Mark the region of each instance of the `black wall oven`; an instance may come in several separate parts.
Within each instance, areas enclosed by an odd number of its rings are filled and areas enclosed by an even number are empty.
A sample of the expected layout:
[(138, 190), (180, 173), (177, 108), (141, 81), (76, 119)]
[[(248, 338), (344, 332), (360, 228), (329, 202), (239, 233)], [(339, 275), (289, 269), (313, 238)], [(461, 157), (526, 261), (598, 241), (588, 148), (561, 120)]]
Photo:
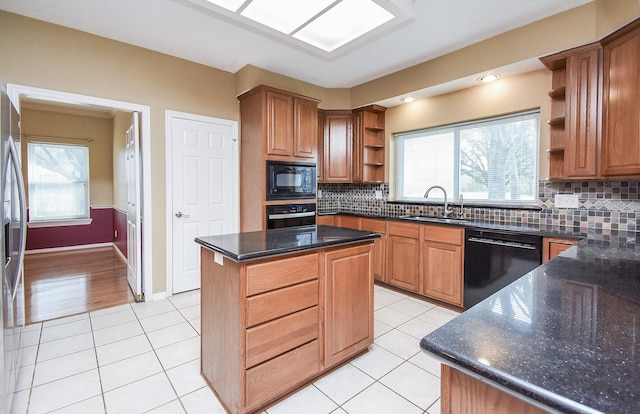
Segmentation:
[(275, 229), (279, 228), (300, 226), (315, 225), (316, 221), (316, 204), (310, 203), (306, 204), (292, 204), (270, 205), (266, 206), (267, 222), (267, 229)]
[(314, 199), (316, 196), (316, 167), (315, 163), (288, 162), (276, 161), (267, 161), (266, 164), (266, 200), (301, 199)]

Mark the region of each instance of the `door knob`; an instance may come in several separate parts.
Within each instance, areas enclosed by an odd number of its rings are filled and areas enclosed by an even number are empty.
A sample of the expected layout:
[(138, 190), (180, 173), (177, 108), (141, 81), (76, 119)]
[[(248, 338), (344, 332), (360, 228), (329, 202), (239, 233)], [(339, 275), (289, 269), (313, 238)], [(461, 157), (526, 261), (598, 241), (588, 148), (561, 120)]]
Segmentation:
[(183, 212), (177, 212), (179, 213), (175, 213), (175, 217), (180, 218), (189, 218), (190, 216), (190, 215), (182, 213)]

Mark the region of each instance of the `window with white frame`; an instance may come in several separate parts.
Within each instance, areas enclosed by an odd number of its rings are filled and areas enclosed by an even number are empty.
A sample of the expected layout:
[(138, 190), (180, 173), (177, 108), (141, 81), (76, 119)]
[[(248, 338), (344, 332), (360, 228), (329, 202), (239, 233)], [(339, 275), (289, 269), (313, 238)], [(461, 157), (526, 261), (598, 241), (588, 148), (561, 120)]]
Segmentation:
[(30, 221), (39, 221), (81, 219), (89, 218), (89, 148), (85, 146), (44, 142), (29, 142), (28, 147), (29, 214)]
[[(478, 204), (517, 205), (535, 205), (537, 199), (539, 160), (539, 110), (535, 110), (480, 120), (404, 133), (395, 134), (396, 199), (400, 201), (424, 201), (425, 190), (435, 184), (445, 188), (450, 199), (458, 199), (463, 194), (464, 201)], [(429, 199), (443, 199), (441, 192), (435, 190), (429, 194)]]

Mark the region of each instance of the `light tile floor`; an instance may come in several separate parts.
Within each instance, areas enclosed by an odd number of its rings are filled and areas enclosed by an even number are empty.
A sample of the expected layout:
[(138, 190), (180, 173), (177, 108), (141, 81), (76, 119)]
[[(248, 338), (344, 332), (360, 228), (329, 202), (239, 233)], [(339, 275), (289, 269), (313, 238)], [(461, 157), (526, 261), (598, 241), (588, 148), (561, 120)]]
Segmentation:
[[(12, 412), (17, 414), (62, 413), (158, 413), (224, 413), (223, 409), (200, 375), (200, 293), (195, 291), (176, 295), (166, 300), (125, 305), (27, 326), (24, 332), (20, 371)], [(340, 413), (439, 413), (440, 367), (438, 362), (420, 351), (419, 341), (423, 336), (455, 317), (457, 313), (376, 285), (375, 290), (375, 341), (367, 353), (320, 379), (267, 410), (267, 414), (307, 413), (311, 414)]]

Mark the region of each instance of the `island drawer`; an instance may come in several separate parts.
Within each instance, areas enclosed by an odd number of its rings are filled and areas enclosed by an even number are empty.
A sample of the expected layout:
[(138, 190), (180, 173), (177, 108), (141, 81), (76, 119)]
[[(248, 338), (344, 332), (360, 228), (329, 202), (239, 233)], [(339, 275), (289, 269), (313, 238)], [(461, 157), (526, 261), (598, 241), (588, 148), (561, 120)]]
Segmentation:
[(247, 328), (317, 305), (319, 301), (319, 280), (315, 280), (295, 285), (247, 298), (246, 326)]
[(246, 333), (246, 340), (247, 354), (246, 367), (249, 368), (286, 352), (306, 343), (318, 338), (319, 328), (319, 322), (318, 305), (314, 307), (300, 311), (258, 326), (248, 329)]
[(286, 390), (294, 388), (320, 371), (320, 360), (319, 341), (315, 340), (309, 343), (252, 368), (246, 371), (246, 405), (248, 412), (276, 397)]
[(315, 253), (274, 261), (268, 261), (247, 266), (246, 270), (247, 286), (247, 296), (258, 294), (318, 278), (319, 270), (319, 260), (318, 253)]

